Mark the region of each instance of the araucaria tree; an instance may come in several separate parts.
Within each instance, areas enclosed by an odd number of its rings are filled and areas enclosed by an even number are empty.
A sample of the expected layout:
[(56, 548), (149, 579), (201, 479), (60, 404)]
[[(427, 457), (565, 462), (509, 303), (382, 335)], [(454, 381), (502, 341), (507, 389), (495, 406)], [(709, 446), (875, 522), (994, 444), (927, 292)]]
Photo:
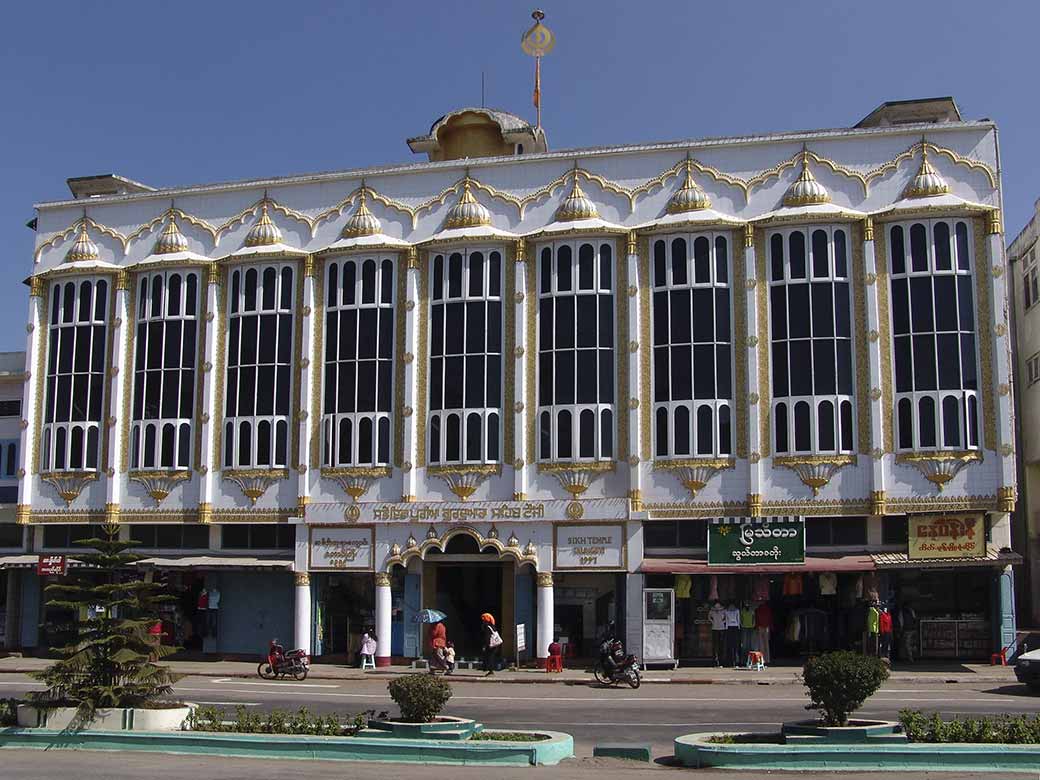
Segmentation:
[(73, 557), (82, 564), (77, 577), (47, 586), (48, 605), (71, 612), (70, 624), (60, 627), (71, 639), (64, 647), (52, 648), (59, 658), (53, 665), (32, 676), (46, 684), (47, 689), (31, 696), (38, 705), (78, 707), (83, 715), (91, 715), (95, 709), (141, 706), (170, 693), (177, 677), (156, 661), (174, 652), (175, 648), (160, 646), (159, 636), (148, 632), (159, 621), (158, 606), (175, 598), (164, 594), (162, 584), (142, 581), (132, 565), (144, 557), (128, 551), (137, 543), (119, 540), (119, 525), (105, 524), (99, 537), (77, 542), (87, 548)]

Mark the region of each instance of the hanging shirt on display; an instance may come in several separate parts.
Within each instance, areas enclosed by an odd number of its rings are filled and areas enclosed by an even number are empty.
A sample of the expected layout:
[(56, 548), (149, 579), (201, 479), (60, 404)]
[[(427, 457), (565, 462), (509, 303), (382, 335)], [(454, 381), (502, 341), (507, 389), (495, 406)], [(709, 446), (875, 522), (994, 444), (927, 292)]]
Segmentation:
[(740, 611), (735, 607), (730, 607), (725, 610), (725, 628), (740, 628)]
[(675, 577), (675, 597), (678, 599), (686, 599), (690, 598), (692, 586), (692, 581), (690, 575), (682, 574)]
[(893, 629), (893, 622), (891, 613), (887, 610), (883, 610), (879, 616), (879, 632), (882, 634), (891, 634)]
[(831, 572), (827, 572), (819, 574), (819, 588), (821, 596), (832, 596), (837, 594), (837, 575)]
[(773, 625), (773, 613), (768, 603), (762, 603), (757, 608), (754, 615), (755, 625), (759, 628), (771, 629)]
[(740, 613), (740, 627), (743, 629), (750, 629), (755, 628), (756, 624), (755, 612), (749, 606), (741, 608)]
[(880, 629), (880, 614), (878, 609), (872, 606), (867, 610), (867, 631), (871, 634), (878, 634)]
[(715, 602), (719, 600), (718, 585), (718, 579), (717, 575), (711, 575), (709, 582), (709, 592), (707, 598), (708, 602)]
[(717, 602), (709, 611), (709, 618), (711, 625), (712, 631), (723, 631), (726, 627), (726, 610)]
[(802, 596), (804, 588), (801, 574), (794, 573), (790, 573), (784, 576), (783, 595), (788, 596)]
[(769, 579), (767, 575), (757, 575), (754, 580), (753, 589), (752, 601), (767, 601), (769, 598)]

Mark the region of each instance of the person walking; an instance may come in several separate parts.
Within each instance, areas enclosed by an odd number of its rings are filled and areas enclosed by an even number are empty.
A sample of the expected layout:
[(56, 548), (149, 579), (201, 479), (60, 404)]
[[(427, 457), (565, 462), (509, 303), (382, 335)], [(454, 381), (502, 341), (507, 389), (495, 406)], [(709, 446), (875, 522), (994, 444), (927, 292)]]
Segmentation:
[(446, 671), (446, 665), (444, 657), (444, 651), (447, 644), (446, 629), (442, 621), (433, 624), (431, 631), (430, 644), (431, 654), (429, 672), (434, 674), (436, 667)]
[(502, 640), (497, 630), (494, 617), (488, 612), (481, 615), (483, 646), (483, 664), (485, 671), (485, 677), (493, 675), (498, 667), (501, 650)]

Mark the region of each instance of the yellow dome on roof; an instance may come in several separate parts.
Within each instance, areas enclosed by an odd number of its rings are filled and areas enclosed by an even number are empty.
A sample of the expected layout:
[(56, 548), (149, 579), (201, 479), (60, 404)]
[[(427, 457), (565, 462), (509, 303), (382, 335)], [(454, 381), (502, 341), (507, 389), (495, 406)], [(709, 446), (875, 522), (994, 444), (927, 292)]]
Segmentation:
[(80, 223), (80, 229), (76, 239), (64, 258), (65, 262), (72, 262), (95, 261), (99, 259), (99, 249), (97, 245), (88, 235), (86, 217)]
[(447, 216), (445, 226), (449, 229), (479, 227), (491, 225), (492, 219), (490, 211), (477, 200), (471, 190), (470, 180), (468, 176), (464, 181), (463, 192), (457, 204), (452, 207)]
[(246, 247), (270, 246), (282, 242), (282, 234), (280, 230), (271, 219), (268, 212), (268, 202), (266, 198), (261, 204), (261, 212), (259, 218), (247, 235), (244, 243)]
[(366, 201), (366, 189), (362, 186), (358, 208), (350, 218), (341, 233), (342, 238), (355, 238), (376, 235), (382, 232), (380, 221), (368, 209)]
[(825, 204), (830, 202), (831, 198), (825, 187), (816, 180), (808, 166), (808, 153), (804, 148), (801, 157), (802, 170), (798, 178), (788, 189), (783, 199), (784, 206), (791, 207)]
[(580, 186), (576, 169), (573, 175), (572, 190), (556, 210), (556, 220), (561, 221), (572, 221), (597, 218), (599, 214), (595, 205), (586, 195)]

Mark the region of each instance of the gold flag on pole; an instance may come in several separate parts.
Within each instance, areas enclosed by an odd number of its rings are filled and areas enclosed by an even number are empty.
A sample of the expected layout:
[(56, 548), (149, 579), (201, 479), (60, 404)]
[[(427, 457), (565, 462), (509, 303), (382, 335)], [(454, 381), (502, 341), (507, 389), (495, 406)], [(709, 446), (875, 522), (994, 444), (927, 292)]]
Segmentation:
[(541, 89), (540, 66), (541, 57), (551, 52), (555, 44), (555, 38), (552, 32), (541, 23), (545, 16), (541, 10), (537, 9), (531, 14), (536, 23), (522, 36), (521, 43), (523, 51), (535, 58), (535, 80), (533, 96), (533, 101), (537, 114), (536, 126), (541, 127)]

